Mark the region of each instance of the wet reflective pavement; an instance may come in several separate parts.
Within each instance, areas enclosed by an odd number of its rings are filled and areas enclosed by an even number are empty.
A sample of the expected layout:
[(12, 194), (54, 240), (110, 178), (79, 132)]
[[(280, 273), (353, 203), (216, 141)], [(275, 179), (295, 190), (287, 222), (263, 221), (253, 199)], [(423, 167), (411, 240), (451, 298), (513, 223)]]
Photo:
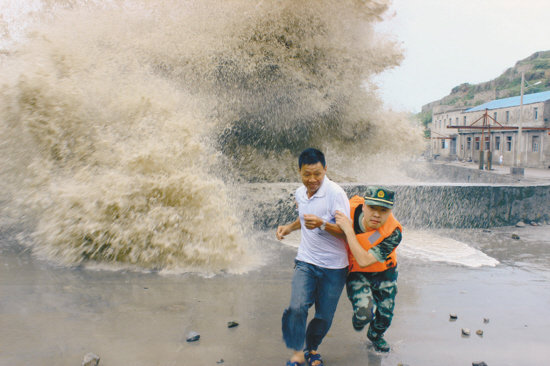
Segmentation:
[[(29, 250), (15, 241), (13, 232), (3, 227), (0, 239), (0, 365), (80, 365), (85, 354), (92, 352), (100, 356), (102, 366), (127, 365), (215, 365), (223, 359), (225, 365), (283, 365), (289, 354), (281, 339), (281, 315), (289, 300), (295, 248), (276, 241), (272, 231), (258, 233), (256, 240), (265, 246), (265, 266), (243, 275), (219, 275), (209, 278), (193, 275), (165, 275), (119, 271), (98, 271), (58, 267), (33, 257)], [(373, 351), (364, 333), (356, 333), (351, 326), (351, 306), (343, 293), (332, 328), (320, 349), (326, 365), (456, 365), (469, 365), (474, 361), (484, 361), (489, 365), (548, 365), (550, 358), (546, 333), (550, 327), (550, 226), (521, 228), (494, 228), (488, 233), (481, 229), (437, 230), (437, 235), (458, 240), (500, 261), (496, 266), (473, 267), (399, 254), (399, 290), (394, 321), (385, 337), (393, 349), (388, 355)], [(201, 334), (200, 341), (189, 343), (184, 338), (191, 330)], [(461, 328), (470, 328), (472, 333), (468, 338), (461, 335)], [(228, 328), (227, 323), (232, 320), (239, 322), (239, 327)], [(510, 239), (511, 232), (518, 232), (520, 240)], [(457, 321), (449, 321), (450, 312), (458, 315)], [(482, 338), (474, 333), (478, 329), (484, 332)]]

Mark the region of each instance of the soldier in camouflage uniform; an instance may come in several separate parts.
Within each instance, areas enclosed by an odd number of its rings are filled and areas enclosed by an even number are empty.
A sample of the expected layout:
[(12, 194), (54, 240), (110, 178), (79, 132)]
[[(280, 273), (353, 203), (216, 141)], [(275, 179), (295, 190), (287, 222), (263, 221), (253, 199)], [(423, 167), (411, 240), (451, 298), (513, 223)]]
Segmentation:
[(336, 222), (345, 233), (349, 247), (349, 259), (350, 263), (346, 286), (348, 297), (352, 304), (354, 313), (352, 319), (352, 324), (355, 330), (361, 331), (366, 325), (370, 324), (367, 334), (368, 339), (371, 340), (376, 350), (386, 352), (391, 349), (382, 336), (390, 325), (392, 320), (397, 290), (396, 282), (398, 276), (395, 250), (402, 238), (402, 226), (393, 216), (394, 192), (385, 188), (373, 186), (369, 186), (364, 197), (355, 196), (350, 200), (351, 214), (351, 220), (341, 213), (337, 213)]

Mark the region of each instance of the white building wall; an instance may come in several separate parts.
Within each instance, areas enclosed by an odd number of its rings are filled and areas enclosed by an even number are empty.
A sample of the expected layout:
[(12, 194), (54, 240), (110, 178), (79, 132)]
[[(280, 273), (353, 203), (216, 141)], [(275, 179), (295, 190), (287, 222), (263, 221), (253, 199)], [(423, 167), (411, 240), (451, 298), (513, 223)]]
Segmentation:
[[(461, 160), (468, 160), (479, 161), (480, 150), (483, 143), (483, 152), (487, 151), (487, 142), (485, 138), (489, 138), (490, 148), (492, 152), (492, 164), (498, 164), (502, 155), (504, 165), (513, 165), (518, 135), (517, 130), (491, 130), (490, 137), (485, 130), (482, 137), (481, 130), (470, 129), (466, 127), (476, 122), (474, 126), (483, 126), (483, 116), (486, 111), (466, 112), (463, 107), (451, 106), (438, 106), (433, 109), (432, 122), (430, 128), (432, 137), (445, 137), (449, 139), (431, 139), (432, 154), (442, 159), (448, 159), (457, 158)], [(527, 167), (550, 167), (549, 131), (538, 131), (522, 130), (521, 158), (522, 164)], [(550, 127), (550, 100), (549, 101), (523, 105), (522, 128), (541, 128)], [(519, 120), (520, 106), (488, 110), (488, 115), (504, 126), (518, 126)], [(456, 145), (456, 151), (452, 151), (451, 142), (454, 137)], [(448, 128), (448, 126), (465, 126), (465, 129)], [(493, 120), (489, 119), (490, 125), (497, 125)]]

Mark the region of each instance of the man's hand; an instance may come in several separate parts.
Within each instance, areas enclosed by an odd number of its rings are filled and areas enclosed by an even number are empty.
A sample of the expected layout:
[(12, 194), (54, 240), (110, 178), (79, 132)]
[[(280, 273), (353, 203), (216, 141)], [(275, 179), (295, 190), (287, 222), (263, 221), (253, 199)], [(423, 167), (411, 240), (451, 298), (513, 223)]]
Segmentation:
[(277, 239), (280, 240), (284, 239), (284, 235), (285, 236), (291, 233), (292, 231), (290, 227), (290, 225), (283, 225), (278, 227), (276, 235)]
[(299, 218), (294, 222), (293, 223), (286, 225), (278, 226), (276, 235), (278, 240), (280, 240), (284, 239), (284, 235), (285, 236), (296, 230), (298, 230), (301, 228), (301, 224)]
[(304, 223), (306, 228), (310, 230), (320, 227), (323, 223), (323, 219), (322, 219), (315, 215), (309, 214), (304, 214)]
[(353, 224), (352, 222), (346, 215), (339, 211), (336, 211), (335, 216), (336, 223), (342, 230), (345, 234), (348, 230), (353, 230)]

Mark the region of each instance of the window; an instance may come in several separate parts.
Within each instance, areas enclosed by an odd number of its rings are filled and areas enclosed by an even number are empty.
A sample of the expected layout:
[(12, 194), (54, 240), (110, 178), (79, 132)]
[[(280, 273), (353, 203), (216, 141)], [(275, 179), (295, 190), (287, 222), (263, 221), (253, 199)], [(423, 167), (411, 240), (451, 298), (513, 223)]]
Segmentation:
[(506, 139), (506, 151), (512, 151), (512, 138), (511, 136), (507, 136)]
[(538, 136), (533, 136), (532, 150), (533, 152), (537, 152), (539, 151), (540, 137)]
[(456, 121), (456, 126), (459, 126), (459, 119), (457, 116)]
[(471, 150), (471, 137), (467, 137), (467, 150)]
[(485, 147), (484, 149), (488, 151), (489, 149), (490, 151), (490, 142), (489, 137), (485, 137)]
[(495, 150), (500, 150), (500, 137), (495, 137)]
[(538, 120), (538, 109), (536, 106), (534, 109), (534, 120)]
[(509, 122), (510, 120), (510, 112), (508, 111), (506, 111), (506, 122)]
[(467, 118), (465, 115), (464, 118), (463, 125), (466, 126), (467, 122)]
[(475, 150), (480, 150), (480, 137), (476, 137), (475, 140)]
[(497, 112), (494, 112), (494, 120), (497, 121)]
[(441, 148), (444, 149), (446, 148), (445, 141), (443, 138), (441, 141)]

